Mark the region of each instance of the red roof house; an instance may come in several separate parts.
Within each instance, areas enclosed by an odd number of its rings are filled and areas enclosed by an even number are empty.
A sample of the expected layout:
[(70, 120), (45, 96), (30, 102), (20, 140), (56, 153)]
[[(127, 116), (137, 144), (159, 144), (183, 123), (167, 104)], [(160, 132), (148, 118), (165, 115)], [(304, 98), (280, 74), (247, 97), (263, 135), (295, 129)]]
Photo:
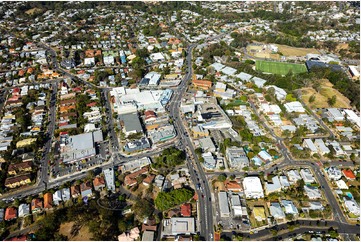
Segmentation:
[(187, 203), (183, 204), (181, 206), (181, 215), (185, 217), (190, 217), (191, 215), (191, 204)]
[(5, 215), (4, 219), (7, 221), (17, 218), (17, 209), (12, 207), (8, 207), (7, 209), (6, 207)]
[(355, 180), (356, 178), (353, 172), (351, 171), (353, 170), (342, 170), (343, 173), (345, 177), (349, 180)]

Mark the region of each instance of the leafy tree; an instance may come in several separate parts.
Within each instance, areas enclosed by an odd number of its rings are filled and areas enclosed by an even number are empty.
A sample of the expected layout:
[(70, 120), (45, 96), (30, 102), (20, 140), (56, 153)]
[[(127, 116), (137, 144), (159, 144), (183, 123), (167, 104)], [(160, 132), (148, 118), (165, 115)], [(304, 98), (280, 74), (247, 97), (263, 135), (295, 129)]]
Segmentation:
[(315, 95), (312, 95), (310, 96), (308, 101), (310, 102), (308, 103), (313, 103), (314, 102), (316, 98)]
[(330, 99), (329, 97), (327, 102), (330, 106), (334, 106), (336, 103), (336, 99), (337, 99), (336, 95), (333, 95)]
[(194, 193), (192, 190), (185, 188), (180, 188), (182, 189), (177, 189), (170, 192), (160, 192), (155, 200), (155, 205), (159, 210), (164, 211), (182, 203), (186, 202), (193, 197)]
[(226, 174), (221, 174), (218, 176), (218, 180), (222, 182), (224, 182), (227, 178)]

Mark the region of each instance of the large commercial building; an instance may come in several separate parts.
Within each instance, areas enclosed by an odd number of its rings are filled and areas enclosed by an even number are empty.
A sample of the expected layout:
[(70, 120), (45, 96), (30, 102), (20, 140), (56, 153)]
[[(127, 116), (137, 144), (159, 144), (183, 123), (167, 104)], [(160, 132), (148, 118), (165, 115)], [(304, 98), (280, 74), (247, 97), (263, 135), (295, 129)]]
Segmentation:
[(164, 107), (169, 101), (172, 95), (173, 91), (169, 89), (163, 90), (151, 90), (141, 91), (138, 89), (127, 89), (123, 87), (116, 87), (118, 88), (113, 88), (111, 92), (111, 96), (113, 97), (114, 109), (118, 114), (133, 113), (139, 110), (151, 110), (157, 112), (163, 112), (165, 111)]
[(263, 198), (264, 196), (262, 185), (260, 180), (258, 177), (254, 177), (250, 176), (251, 177), (245, 177), (243, 181), (243, 185), (244, 191), (245, 194), (247, 199), (256, 199)]
[(92, 157), (96, 155), (95, 144), (99, 142), (103, 141), (102, 131), (98, 131), (76, 135), (70, 136), (66, 133), (60, 134), (60, 156), (63, 162), (67, 163), (68, 162), (73, 162)]

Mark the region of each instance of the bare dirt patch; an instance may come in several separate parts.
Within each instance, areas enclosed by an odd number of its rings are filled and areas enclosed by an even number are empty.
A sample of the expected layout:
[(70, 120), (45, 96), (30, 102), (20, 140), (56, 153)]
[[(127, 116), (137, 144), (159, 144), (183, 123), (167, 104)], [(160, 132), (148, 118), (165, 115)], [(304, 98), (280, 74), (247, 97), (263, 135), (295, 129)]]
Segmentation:
[(219, 188), (216, 190), (220, 191), (224, 191), (225, 189), (224, 183), (219, 181), (216, 181), (214, 184), (214, 188)]
[(92, 234), (87, 226), (81, 226), (77, 233), (73, 233), (75, 222), (68, 222), (60, 225), (59, 234), (61, 234), (65, 236), (67, 236), (70, 241), (90, 241)]
[(40, 12), (42, 10), (38, 8), (33, 8), (28, 10), (25, 12), (25, 13), (29, 15), (31, 15), (37, 12)]
[(280, 45), (276, 44), (277, 47), (278, 45), (279, 51), (285, 56), (304, 56), (307, 54), (311, 53), (315, 54), (319, 54), (319, 52), (317, 49), (311, 48), (298, 48), (285, 45)]
[[(350, 100), (338, 91), (332, 87), (334, 85), (327, 80), (322, 80), (321, 83), (321, 87), (319, 92), (318, 92), (314, 89), (311, 87), (306, 87), (301, 89), (302, 95), (302, 99), (311, 109), (320, 108), (328, 108), (329, 106), (327, 102), (329, 97), (330, 98), (334, 95), (336, 95), (336, 103), (333, 107), (340, 108), (351, 108), (350, 104)], [(315, 95), (315, 100), (313, 103), (309, 103), (309, 98), (313, 95)]]

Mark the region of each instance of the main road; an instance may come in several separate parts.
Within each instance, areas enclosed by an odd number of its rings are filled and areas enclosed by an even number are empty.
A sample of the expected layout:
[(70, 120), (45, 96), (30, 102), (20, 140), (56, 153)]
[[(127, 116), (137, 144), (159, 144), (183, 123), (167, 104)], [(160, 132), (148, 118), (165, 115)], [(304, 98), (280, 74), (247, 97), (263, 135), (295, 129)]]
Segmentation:
[(212, 209), (211, 194), (207, 178), (198, 160), (190, 138), (184, 125), (183, 119), (180, 114), (180, 106), (182, 98), (187, 89), (187, 83), (192, 79), (192, 51), (196, 44), (192, 44), (187, 48), (186, 66), (187, 64), (186, 74), (177, 90), (172, 97), (172, 101), (169, 106), (170, 115), (174, 121), (174, 125), (180, 139), (181, 145), (187, 153), (187, 166), (188, 166), (191, 178), (194, 184), (198, 184), (197, 187), (198, 201), (199, 205), (198, 214), (200, 226), (200, 235), (203, 239), (208, 241), (213, 240), (213, 220)]

